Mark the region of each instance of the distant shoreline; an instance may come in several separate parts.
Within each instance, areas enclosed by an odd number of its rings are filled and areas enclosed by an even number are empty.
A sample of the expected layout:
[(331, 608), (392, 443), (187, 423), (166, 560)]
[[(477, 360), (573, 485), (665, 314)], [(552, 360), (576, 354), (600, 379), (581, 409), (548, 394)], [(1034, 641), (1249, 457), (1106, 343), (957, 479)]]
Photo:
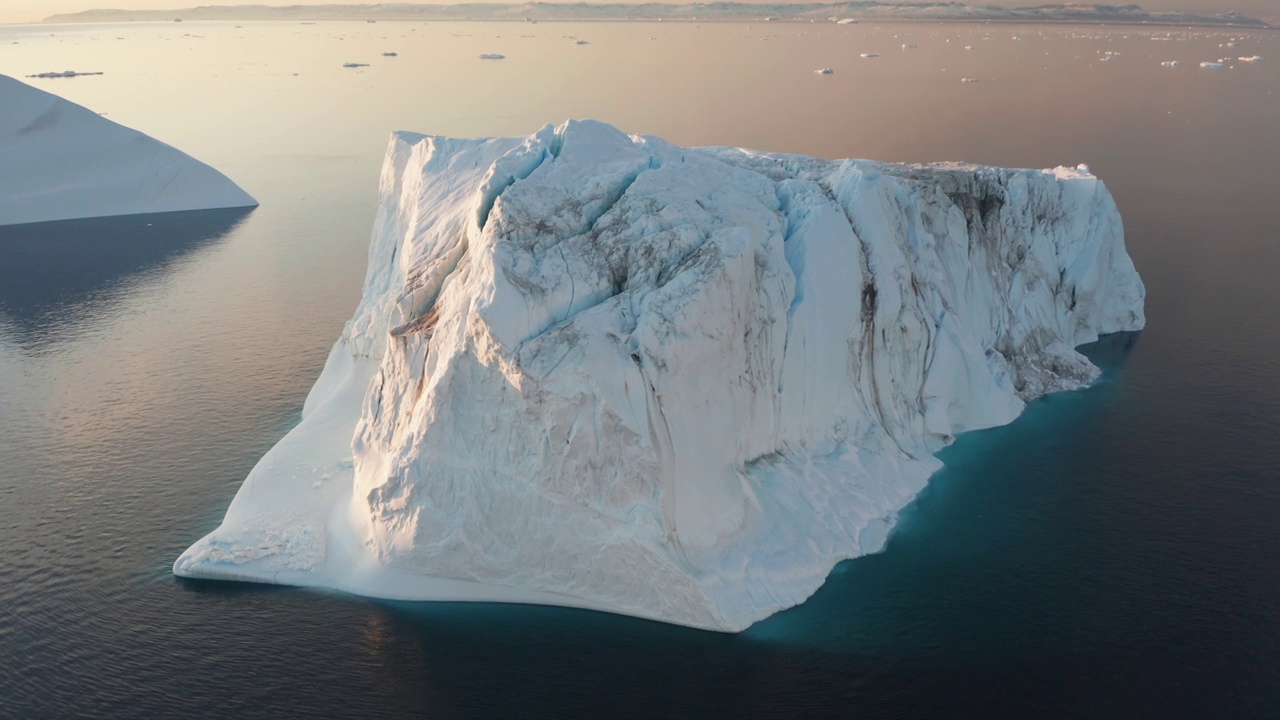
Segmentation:
[(1175, 12), (1148, 12), (1135, 5), (1047, 5), (1007, 8), (951, 3), (895, 3), (863, 2), (774, 4), (770, 3), (724, 2), (688, 4), (643, 3), (639, 4), (537, 3), (520, 4), (476, 3), (445, 5), (302, 5), (284, 6), (248, 5), (161, 10), (95, 10), (50, 16), (37, 24), (200, 21), (395, 22), (411, 21), (592, 22), (739, 22), (827, 24), (862, 22), (998, 23), (1274, 29), (1262, 20), (1231, 13), (1215, 15)]
[[(869, 18), (864, 24), (976, 25), (1118, 27), (1135, 28), (1139, 27), (1219, 30), (1278, 31), (1280, 26), (1173, 22), (1167, 21), (1102, 21), (1054, 20), (939, 18)], [(765, 21), (755, 18), (557, 18), (538, 20), (532, 23), (519, 19), (486, 17), (442, 17), (438, 18), (414, 18), (378, 19), (378, 23), (411, 23), (415, 22), (521, 24), (558, 23), (652, 23), (673, 24), (757, 24)], [(173, 20), (128, 19), (94, 20), (45, 20), (24, 23), (0, 23), (0, 27), (63, 25), (103, 25), (123, 23), (152, 24), (172, 24)], [(295, 24), (299, 21), (291, 18), (246, 18), (229, 19), (195, 19), (182, 21), (194, 24), (262, 22)], [(835, 23), (802, 19), (779, 19), (769, 22), (770, 25), (834, 25)], [(323, 18), (301, 21), (308, 24), (335, 23), (364, 23), (365, 18)]]

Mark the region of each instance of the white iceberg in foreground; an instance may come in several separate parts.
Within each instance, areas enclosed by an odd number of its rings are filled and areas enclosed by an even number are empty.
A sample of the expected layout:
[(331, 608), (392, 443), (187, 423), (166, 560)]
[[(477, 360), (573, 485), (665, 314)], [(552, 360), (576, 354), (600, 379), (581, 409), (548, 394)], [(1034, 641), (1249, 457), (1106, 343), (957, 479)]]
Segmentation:
[(1120, 217), (1103, 183), (1079, 169), (1007, 170), (961, 165), (913, 166), (826, 160), (724, 148), (686, 149), (593, 122), (570, 122), (526, 138), (461, 140), (404, 133), (393, 135), (385, 164), (363, 298), (307, 399), (301, 422), (251, 471), (220, 527), (176, 560), (177, 575), (330, 587), (378, 597), (427, 600), (493, 600), (583, 607), (732, 632), (810, 597), (837, 561), (881, 550), (896, 515), (941, 464), (932, 454), (964, 431), (1011, 422), (1031, 397), (1088, 383), (1099, 371), (1072, 348), (1106, 333), (1142, 328), (1144, 288), (1124, 247)]
[(257, 206), (257, 202), (218, 171), (155, 139), (104, 118), (87, 109), (9, 77), (0, 76), (0, 226), (57, 220), (193, 210)]

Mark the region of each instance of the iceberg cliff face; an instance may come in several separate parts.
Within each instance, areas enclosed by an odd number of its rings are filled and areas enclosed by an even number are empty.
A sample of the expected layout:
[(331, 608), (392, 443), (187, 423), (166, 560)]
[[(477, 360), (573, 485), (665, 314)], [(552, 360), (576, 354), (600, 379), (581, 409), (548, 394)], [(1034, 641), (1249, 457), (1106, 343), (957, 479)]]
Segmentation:
[(457, 140), (400, 133), (390, 143), (363, 298), (306, 402), (302, 421), (251, 473), (220, 528), (187, 551), (174, 566), (178, 575), (328, 586), (388, 598), (535, 602), (587, 607), (711, 629), (737, 630), (811, 596), (837, 561), (880, 550), (896, 515), (940, 465), (933, 454), (961, 432), (1010, 422), (1032, 397), (1089, 383), (1098, 371), (1073, 348), (1106, 333), (1142, 328), (1144, 289), (1124, 248), (1121, 221), (1104, 184), (1082, 170), (1019, 171), (957, 165), (901, 166), (862, 161), (830, 161), (733, 149), (684, 149), (592, 122), (571, 122), (522, 139)]
[(58, 220), (206, 209), (253, 207), (257, 202), (218, 171), (159, 141), (108, 120), (87, 109), (0, 74), (0, 226)]

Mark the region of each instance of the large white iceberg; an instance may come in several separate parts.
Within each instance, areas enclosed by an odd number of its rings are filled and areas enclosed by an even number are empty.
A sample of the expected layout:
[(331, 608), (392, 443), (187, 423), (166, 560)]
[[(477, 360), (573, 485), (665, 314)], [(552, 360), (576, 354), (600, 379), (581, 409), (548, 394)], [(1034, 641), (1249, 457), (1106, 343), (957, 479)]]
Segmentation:
[(257, 202), (218, 171), (155, 139), (111, 121), (87, 109), (9, 77), (0, 75), (0, 226), (58, 220), (192, 210), (257, 206)]
[(385, 163), (363, 297), (307, 399), (302, 420), (250, 473), (219, 527), (176, 560), (177, 575), (327, 587), (397, 599), (510, 601), (583, 607), (732, 632), (810, 597), (837, 561), (881, 550), (896, 516), (940, 465), (933, 454), (960, 433), (1012, 421), (1032, 397), (1089, 383), (1099, 371), (1073, 348), (1108, 333), (1142, 328), (1144, 288), (1124, 247), (1121, 220), (1103, 183), (1082, 169), (1008, 170), (962, 165), (904, 166), (716, 148), (686, 149), (593, 122), (570, 122), (525, 138), (461, 140), (404, 133), (393, 135)]

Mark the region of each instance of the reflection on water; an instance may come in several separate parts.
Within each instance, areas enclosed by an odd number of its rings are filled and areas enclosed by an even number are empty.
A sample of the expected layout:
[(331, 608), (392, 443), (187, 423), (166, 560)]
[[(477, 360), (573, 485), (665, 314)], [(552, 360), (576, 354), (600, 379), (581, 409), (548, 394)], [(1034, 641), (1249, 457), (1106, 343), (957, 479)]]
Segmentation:
[(14, 324), (16, 341), (32, 350), (55, 344), (77, 326), (93, 321), (134, 278), (159, 272), (179, 258), (228, 236), (252, 211), (251, 207), (71, 220), (0, 227), (0, 311)]

